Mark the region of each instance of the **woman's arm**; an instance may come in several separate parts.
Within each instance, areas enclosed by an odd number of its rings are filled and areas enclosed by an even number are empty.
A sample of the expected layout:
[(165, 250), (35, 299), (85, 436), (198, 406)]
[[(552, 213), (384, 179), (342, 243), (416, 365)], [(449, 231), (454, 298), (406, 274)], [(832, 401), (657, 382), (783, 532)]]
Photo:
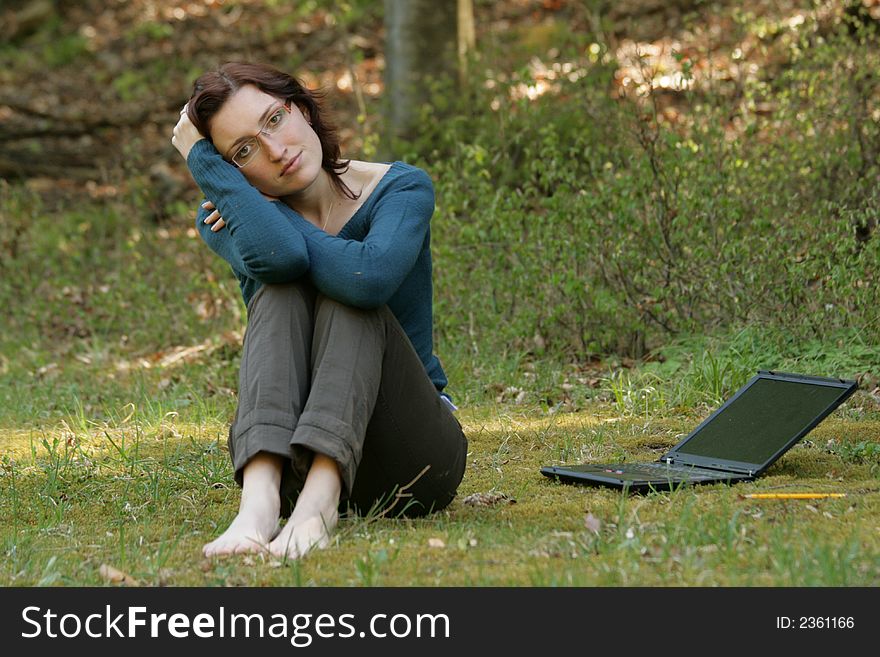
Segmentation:
[(318, 289), (329, 297), (351, 306), (368, 309), (386, 304), (412, 270), (424, 246), (434, 208), (434, 193), (430, 178), (422, 170), (414, 169), (394, 180), (392, 188), (384, 191), (371, 212), (368, 232), (363, 241), (349, 240), (327, 234), (284, 205), (285, 214), (304, 237), (308, 251), (310, 276)]
[(197, 228), (207, 245), (229, 263), (234, 270), (263, 283), (281, 283), (291, 281), (303, 275), (309, 269), (309, 255), (302, 233), (292, 223), (282, 203), (269, 201), (245, 179), (237, 169), (225, 161), (210, 143), (203, 139), (193, 145), (187, 156), (187, 163), (198, 185), (220, 212), (226, 224), (226, 230), (213, 232), (204, 220), (211, 212), (200, 207), (197, 217)]

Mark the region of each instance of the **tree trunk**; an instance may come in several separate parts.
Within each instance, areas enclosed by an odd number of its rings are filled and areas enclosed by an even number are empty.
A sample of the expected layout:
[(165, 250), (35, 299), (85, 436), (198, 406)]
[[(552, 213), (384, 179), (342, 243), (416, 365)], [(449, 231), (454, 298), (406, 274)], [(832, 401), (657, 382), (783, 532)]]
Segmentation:
[(460, 82), (463, 87), (466, 82), (468, 56), (475, 47), (475, 24), (473, 10), (473, 0), (457, 0), (457, 7), (458, 23), (457, 32), (458, 38), (459, 74)]
[(458, 33), (460, 4), (465, 6), (465, 14), (470, 6), (469, 0), (385, 0), (386, 45), (385, 50), (386, 135), (385, 149), (393, 158), (395, 141), (413, 139), (418, 133), (419, 108), (430, 102), (431, 80), (448, 81), (457, 79), (460, 55)]

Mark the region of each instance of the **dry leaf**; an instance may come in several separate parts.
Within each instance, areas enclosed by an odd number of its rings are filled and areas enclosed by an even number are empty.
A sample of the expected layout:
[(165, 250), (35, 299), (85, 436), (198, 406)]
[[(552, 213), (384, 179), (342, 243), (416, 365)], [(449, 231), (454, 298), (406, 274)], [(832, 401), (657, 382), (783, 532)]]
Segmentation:
[(98, 570), (102, 578), (109, 583), (136, 587), (141, 585), (136, 579), (124, 572), (119, 570), (112, 566), (103, 563)]
[(588, 512), (585, 518), (585, 525), (587, 529), (598, 535), (600, 533), (601, 525), (601, 521), (597, 518), (590, 512)]
[(445, 543), (442, 539), (438, 538), (428, 538), (428, 546), (432, 548), (445, 548)]
[(513, 504), (517, 501), (505, 493), (501, 492), (482, 492), (475, 493), (466, 497), (462, 500), (463, 504), (471, 506), (493, 506), (500, 503), (509, 504)]

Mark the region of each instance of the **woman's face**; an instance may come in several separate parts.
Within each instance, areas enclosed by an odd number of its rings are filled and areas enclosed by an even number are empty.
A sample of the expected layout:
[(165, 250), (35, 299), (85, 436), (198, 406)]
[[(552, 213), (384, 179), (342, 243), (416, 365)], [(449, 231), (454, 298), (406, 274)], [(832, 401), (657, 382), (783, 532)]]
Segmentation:
[(241, 170), (246, 179), (256, 188), (267, 195), (281, 197), (304, 190), (316, 180), (321, 171), (322, 153), (320, 141), (301, 110), (295, 104), (285, 108), (283, 102), (251, 85), (241, 88), (230, 97), (212, 119), (210, 125), (212, 139), (217, 150), (229, 161), (246, 162)]

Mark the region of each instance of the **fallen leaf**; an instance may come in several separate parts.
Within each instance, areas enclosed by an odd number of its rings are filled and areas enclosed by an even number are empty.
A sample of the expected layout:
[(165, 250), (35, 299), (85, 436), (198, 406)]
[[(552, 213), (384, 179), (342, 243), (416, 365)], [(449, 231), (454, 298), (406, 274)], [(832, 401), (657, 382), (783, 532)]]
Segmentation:
[(57, 375), (59, 371), (58, 365), (53, 362), (41, 367), (35, 372), (35, 376), (37, 379), (41, 379), (51, 376)]
[(493, 506), (500, 503), (509, 504), (515, 504), (516, 500), (505, 493), (501, 492), (480, 492), (469, 495), (462, 500), (463, 504), (471, 506)]
[(128, 574), (119, 570), (112, 566), (103, 563), (99, 568), (99, 573), (105, 581), (109, 583), (135, 587), (140, 586), (140, 583), (134, 578)]
[(163, 568), (159, 570), (159, 586), (167, 586), (172, 579), (175, 573), (172, 569), (168, 568)]
[(601, 527), (601, 521), (597, 518), (590, 512), (588, 512), (585, 518), (585, 525), (588, 530), (598, 535), (600, 531)]

